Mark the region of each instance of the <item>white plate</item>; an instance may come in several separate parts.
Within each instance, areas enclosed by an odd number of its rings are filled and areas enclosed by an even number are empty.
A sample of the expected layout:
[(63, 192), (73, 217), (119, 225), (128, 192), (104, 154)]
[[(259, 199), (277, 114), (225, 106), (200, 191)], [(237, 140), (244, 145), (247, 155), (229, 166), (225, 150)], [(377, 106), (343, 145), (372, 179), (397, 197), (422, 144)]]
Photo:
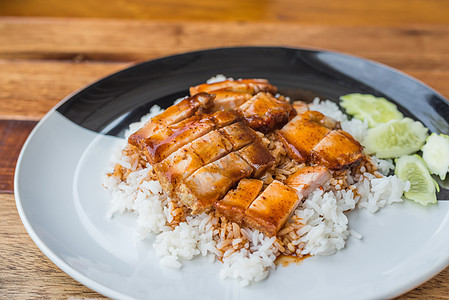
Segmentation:
[[(22, 150), (17, 165), (15, 181), (15, 196), (20, 217), (33, 240), (43, 253), (65, 272), (81, 283), (111, 298), (194, 299), (370, 299), (390, 298), (401, 294), (424, 282), (449, 265), (449, 200), (425, 208), (410, 202), (392, 205), (374, 214), (359, 210), (350, 214), (350, 226), (364, 236), (362, 240), (349, 238), (346, 248), (332, 256), (307, 258), (301, 264), (278, 268), (265, 280), (244, 288), (236, 281), (219, 279), (220, 262), (212, 263), (203, 257), (186, 263), (181, 270), (171, 270), (160, 265), (149, 240), (140, 241), (134, 237), (135, 217), (131, 214), (117, 216), (112, 219), (106, 217), (111, 194), (101, 186), (101, 175), (108, 169), (112, 152), (121, 141), (120, 130), (144, 113), (149, 106), (140, 104), (167, 102), (186, 92), (188, 86), (198, 83), (217, 73), (240, 77), (266, 77), (279, 86), (291, 79), (283, 88), (289, 92), (295, 88), (304, 95), (324, 95), (340, 83), (328, 78), (332, 72), (351, 74), (362, 68), (371, 71), (375, 67), (404, 80), (397, 83), (411, 82), (438, 99), (443, 98), (417, 81), (384, 66), (349, 56), (334, 53), (282, 48), (230, 48), (191, 53), (142, 64), (107, 78), (67, 98), (45, 116), (30, 135)], [(360, 75), (342, 80), (340, 93), (349, 91), (380, 90), (379, 80), (371, 78), (372, 72), (364, 72), (366, 78)], [(276, 60), (275, 54), (286, 57), (289, 64), (283, 77), (276, 77), (282, 72), (272, 66), (266, 72), (260, 65), (266, 55)], [(313, 72), (291, 63), (291, 54), (318, 74), (312, 79), (299, 76), (305, 72)], [(403, 97), (394, 94), (397, 88), (387, 87), (382, 93), (400, 105)], [(204, 68), (217, 56), (223, 58), (223, 66), (219, 69)], [(254, 59), (243, 68), (240, 59), (251, 53)], [(319, 62), (299, 54), (313, 54), (321, 58)], [(435, 131), (442, 129), (424, 120), (425, 125)], [(178, 78), (184, 78), (190, 73), (188, 81), (179, 83)], [(421, 120), (420, 111), (410, 115)], [(143, 75), (158, 71), (159, 75), (149, 76)], [(438, 119), (439, 115), (435, 113), (431, 119)], [(324, 65), (333, 67), (325, 70)], [(118, 86), (116, 80), (124, 84)], [(427, 105), (434, 103), (426, 100)]]

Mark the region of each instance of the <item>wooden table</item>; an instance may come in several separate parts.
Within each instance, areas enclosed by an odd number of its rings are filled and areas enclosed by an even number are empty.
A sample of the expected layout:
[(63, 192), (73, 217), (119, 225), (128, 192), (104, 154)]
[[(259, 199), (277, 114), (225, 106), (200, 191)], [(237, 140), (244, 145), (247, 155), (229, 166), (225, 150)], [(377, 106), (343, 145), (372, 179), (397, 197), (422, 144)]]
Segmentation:
[[(230, 1), (228, 5), (200, 2), (197, 7), (187, 5), (177, 18), (173, 17), (168, 7), (161, 4), (162, 0), (149, 7), (146, 14), (137, 9), (119, 11), (119, 2), (111, 1), (111, 7), (99, 16), (92, 13), (98, 6), (83, 14), (82, 10), (60, 10), (62, 1), (48, 1), (56, 8), (54, 13), (36, 8), (38, 1), (28, 0), (29, 10), (18, 8), (14, 1), (6, 1), (0, 5), (0, 14), (23, 17), (0, 17), (0, 261), (0, 298), (63, 298), (74, 297), (101, 298), (102, 296), (81, 285), (56, 267), (33, 243), (21, 223), (14, 202), (13, 178), (15, 165), (20, 149), (31, 130), (47, 111), (66, 95), (83, 86), (104, 76), (139, 62), (163, 56), (194, 50), (227, 46), (252, 45), (273, 45), (327, 49), (349, 53), (384, 63), (420, 79), (449, 99), (449, 8), (446, 1), (382, 1), (378, 3), (352, 0), (338, 8), (333, 1), (246, 1)], [(449, 267), (427, 282), (399, 298), (449, 299)], [(232, 5), (237, 6), (236, 15), (232, 15)], [(299, 14), (294, 14), (288, 5), (292, 5)], [(145, 4), (143, 0), (134, 2), (136, 6)], [(72, 18), (85, 16), (98, 18)], [(37, 16), (59, 16), (51, 18)], [(224, 14), (216, 13), (219, 8)]]

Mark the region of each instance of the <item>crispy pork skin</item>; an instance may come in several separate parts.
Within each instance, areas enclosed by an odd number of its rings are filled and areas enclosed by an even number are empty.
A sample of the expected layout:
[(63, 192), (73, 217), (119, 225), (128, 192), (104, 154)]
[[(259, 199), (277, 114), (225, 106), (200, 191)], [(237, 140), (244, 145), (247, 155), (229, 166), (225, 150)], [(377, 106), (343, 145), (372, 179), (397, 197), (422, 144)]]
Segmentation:
[(219, 130), (231, 143), (233, 146), (233, 150), (238, 150), (254, 141), (258, 139), (258, 137), (256, 133), (243, 122), (240, 121), (225, 127)]
[(245, 210), (244, 222), (252, 228), (257, 229), (262, 232), (271, 237), (276, 235), (296, 208), (300, 200), (296, 192), (296, 190), (284, 184), (279, 181), (275, 180), (254, 200), (246, 211)]
[(275, 160), (273, 156), (265, 146), (261, 143), (259, 137), (255, 141), (241, 149), (238, 152), (240, 155), (253, 169), (252, 177), (258, 178), (270, 168), (274, 164)]
[(295, 189), (300, 199), (307, 197), (312, 191), (321, 186), (329, 180), (332, 176), (330, 172), (327, 167), (321, 166), (311, 166), (303, 168), (291, 175), (286, 179), (285, 184)]
[(214, 203), (220, 199), (236, 184), (243, 178), (249, 177), (253, 171), (252, 167), (239, 155), (233, 152), (199, 169), (181, 183), (176, 188), (176, 195), (183, 204), (192, 209), (192, 213), (200, 213), (209, 210)]
[(313, 111), (309, 110), (310, 111), (305, 111), (301, 113), (301, 117), (304, 121), (305, 120), (319, 124), (323, 126), (332, 130), (334, 129), (338, 129), (339, 124), (338, 123), (338, 122), (331, 118), (326, 116), (321, 113), (317, 111)]
[(190, 94), (193, 95), (203, 92), (212, 93), (217, 90), (223, 90), (248, 93), (255, 94), (261, 91), (265, 92), (269, 92), (273, 94), (277, 93), (277, 88), (269, 83), (266, 79), (239, 79), (237, 80), (227, 80), (219, 82), (207, 84), (208, 83), (198, 85), (190, 88)]
[(229, 153), (232, 149), (232, 144), (218, 131), (214, 130), (186, 145), (171, 154), (161, 162), (156, 164), (154, 168), (157, 176), (163, 188), (171, 196), (177, 184), (197, 170), (205, 165), (214, 161)]
[(238, 185), (235, 189), (229, 191), (223, 199), (219, 201), (214, 204), (216, 211), (227, 218), (227, 219), (240, 224), (242, 223), (245, 211), (259, 194), (263, 186), (263, 182), (261, 180), (253, 179), (241, 179)]
[(324, 137), (311, 151), (312, 161), (316, 164), (322, 165), (334, 170), (346, 169), (359, 163), (363, 156), (363, 149), (359, 142), (356, 141), (351, 135), (344, 131), (340, 130), (334, 130)]
[(253, 97), (248, 101), (242, 104), (239, 109), (243, 114), (249, 125), (252, 129), (266, 133), (282, 127), (284, 125), (292, 118), (296, 115), (296, 112), (290, 103), (275, 98), (270, 93), (260, 92)]
[(303, 114), (295, 117), (282, 128), (277, 134), (287, 150), (289, 157), (296, 160), (301, 163), (309, 161), (311, 152), (314, 146), (320, 142), (332, 129), (325, 127), (318, 123), (310, 121), (304, 118), (303, 119)]
[[(164, 191), (171, 197), (188, 207), (193, 215), (214, 209), (229, 220), (258, 230), (269, 236), (275, 236), (284, 225), (303, 198), (307, 197), (312, 191), (326, 183), (331, 177), (331, 171), (349, 168), (359, 163), (363, 157), (362, 146), (347, 133), (341, 130), (338, 122), (316, 111), (310, 111), (306, 102), (295, 102), (292, 106), (283, 95), (275, 95), (277, 88), (264, 79), (238, 79), (190, 87), (191, 96), (168, 108), (129, 137), (128, 142), (141, 156), (145, 155)], [(290, 158), (307, 165), (290, 176), (283, 182), (273, 179), (271, 170), (276, 160), (259, 135), (273, 132), (282, 143)], [(269, 178), (268, 186), (259, 178)]]
[(144, 152), (146, 155), (149, 162), (154, 164), (158, 163), (183, 146), (208, 133), (213, 130), (221, 128), (237, 121), (241, 118), (240, 114), (234, 111), (220, 111), (212, 114), (206, 114), (202, 116), (195, 116), (173, 125), (165, 128), (163, 128), (145, 140), (140, 142), (144, 144)]
[(144, 150), (147, 157), (148, 161), (154, 164), (163, 160), (176, 150), (188, 143), (206, 134), (214, 129), (214, 123), (209, 119), (204, 119), (200, 120), (194, 120), (185, 126), (178, 128), (168, 135), (169, 136), (161, 135), (159, 131), (149, 138), (144, 140), (145, 147)]
[[(178, 185), (199, 169), (213, 162), (234, 151), (252, 168), (251, 176), (258, 177), (264, 173), (274, 162), (274, 158), (265, 146), (262, 144), (260, 139), (255, 132), (242, 122), (237, 122), (217, 130), (213, 130), (191, 141), (169, 155), (160, 162), (153, 164), (156, 175), (164, 191), (172, 197), (176, 197), (175, 192)], [(215, 125), (220, 126), (227, 124), (230, 120), (231, 111), (219, 114), (223, 117), (216, 118)], [(223, 165), (223, 168), (231, 168), (232, 166), (227, 167)]]
[(215, 97), (211, 111), (230, 110), (234, 110), (247, 101), (252, 98), (253, 94), (248, 92), (234, 91), (229, 91), (225, 89), (217, 90), (212, 92)]
[(302, 101), (294, 101), (292, 104), (292, 105), (295, 110), (297, 114), (298, 115), (303, 114), (301, 113), (305, 112), (309, 110), (309, 107), (307, 103)]
[(182, 100), (182, 101), (175, 105), (169, 106), (165, 111), (149, 120), (145, 125), (128, 138), (128, 142), (132, 145), (140, 149), (141, 147), (140, 142), (144, 139), (148, 138), (160, 129), (179, 122), (190, 117), (200, 110), (205, 110), (211, 107), (214, 96), (206, 93), (200, 93), (195, 95)]

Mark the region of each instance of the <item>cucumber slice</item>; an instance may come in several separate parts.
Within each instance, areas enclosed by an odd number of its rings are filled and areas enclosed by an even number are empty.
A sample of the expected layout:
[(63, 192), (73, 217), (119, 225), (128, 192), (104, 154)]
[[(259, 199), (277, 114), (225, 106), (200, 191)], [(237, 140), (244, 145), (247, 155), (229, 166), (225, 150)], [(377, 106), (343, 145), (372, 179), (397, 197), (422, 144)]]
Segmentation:
[(444, 134), (440, 134), (432, 133), (427, 139), (425, 145), (421, 149), (423, 153), (423, 158), (428, 168), (431, 173), (440, 176), (441, 180), (445, 180), (446, 175), (449, 171), (449, 136)]
[(401, 120), (394, 120), (379, 125), (373, 128), (368, 129), (367, 134), (362, 144), (368, 154), (374, 154), (379, 158), (393, 158), (414, 153), (418, 151), (424, 143), (428, 135), (427, 133), (428, 129), (423, 126), (422, 123), (413, 120), (409, 118), (404, 118)]
[(430, 203), (437, 203), (436, 194), (436, 190), (439, 190), (438, 184), (432, 178), (428, 171), (424, 161), (420, 156), (415, 154), (416, 155), (411, 155), (403, 156), (395, 160), (396, 166), (395, 173), (401, 180), (410, 182), (410, 188), (407, 192), (403, 192), (405, 197), (418, 203), (425, 206)]
[(374, 127), (381, 123), (385, 123), (391, 120), (399, 120), (403, 118), (402, 113), (398, 111), (397, 106), (384, 98), (375, 96), (368, 94), (363, 94), (355, 93), (346, 95), (340, 97), (340, 106), (345, 109), (347, 113), (360, 120), (368, 122), (369, 127)]

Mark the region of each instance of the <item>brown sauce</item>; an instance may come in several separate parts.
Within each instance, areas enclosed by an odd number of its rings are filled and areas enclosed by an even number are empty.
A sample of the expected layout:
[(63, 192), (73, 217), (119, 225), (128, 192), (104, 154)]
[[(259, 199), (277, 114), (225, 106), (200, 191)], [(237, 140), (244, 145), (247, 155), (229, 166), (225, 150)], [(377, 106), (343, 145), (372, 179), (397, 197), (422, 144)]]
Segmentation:
[(283, 265), (281, 266), (286, 267), (293, 263), (297, 264), (297, 265), (301, 264), (304, 259), (310, 256), (311, 255), (306, 255), (302, 257), (300, 257), (289, 255), (284, 255), (282, 254), (276, 258), (275, 262), (276, 266)]

